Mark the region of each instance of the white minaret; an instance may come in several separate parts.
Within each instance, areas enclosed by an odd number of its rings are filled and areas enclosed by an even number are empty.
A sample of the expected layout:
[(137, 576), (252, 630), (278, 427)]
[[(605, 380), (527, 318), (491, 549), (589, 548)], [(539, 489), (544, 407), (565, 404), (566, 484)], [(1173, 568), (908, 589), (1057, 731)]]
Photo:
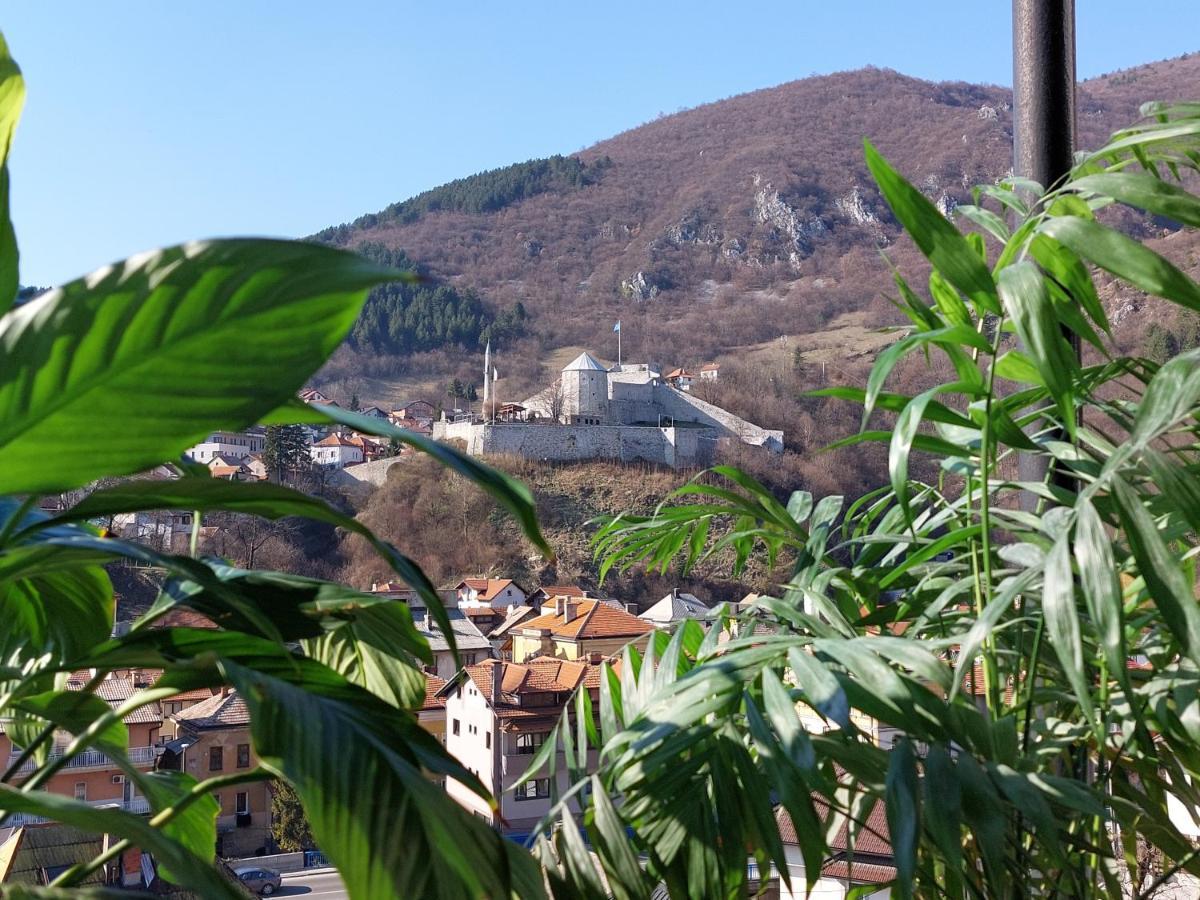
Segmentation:
[(490, 337), (485, 348), (483, 395), (484, 410), (486, 414), (486, 404), (490, 398), (489, 381), (491, 372), (490, 357)]

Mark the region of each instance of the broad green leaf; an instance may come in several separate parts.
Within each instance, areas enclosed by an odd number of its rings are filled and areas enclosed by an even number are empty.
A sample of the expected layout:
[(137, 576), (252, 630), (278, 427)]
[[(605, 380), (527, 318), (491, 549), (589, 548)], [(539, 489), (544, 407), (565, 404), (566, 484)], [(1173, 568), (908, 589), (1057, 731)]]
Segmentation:
[(0, 619), (5, 625), (0, 631), (0, 658), (10, 660), (15, 658), (32, 659), (48, 653), (53, 661), (60, 662), (77, 657), (108, 638), (113, 628), (115, 604), (112, 586), (106, 571), (98, 565), (62, 565), (56, 572), (51, 568), (34, 575), (0, 585)]
[(597, 776), (592, 775), (592, 795), (594, 803), (594, 813), (592, 834), (594, 842), (600, 851), (600, 860), (609, 876), (609, 884), (618, 900), (625, 897), (634, 900), (644, 895), (637, 889), (644, 886), (645, 877), (626, 836), (624, 824), (612, 803), (604, 786)]
[(1186, 225), (1200, 228), (1200, 198), (1176, 185), (1147, 173), (1119, 172), (1107, 172), (1073, 179), (1068, 186), (1072, 189), (1084, 193), (1091, 192), (1112, 198), (1127, 205), (1156, 214)]
[[(286, 778), (300, 795), (318, 843), (338, 869), (354, 898), (492, 896), (544, 896), (540, 877), (531, 857), (450, 799), (421, 770), (450, 771), (444, 749), (411, 716), (377, 701), (338, 678), (309, 667), (293, 684), (228, 661), (222, 665), (249, 707), (254, 747), (264, 767)], [(456, 765), (458, 781), (471, 781), (469, 774)]]
[(890, 750), (886, 781), (886, 817), (898, 876), (896, 886), (900, 897), (911, 897), (913, 893), (913, 882), (917, 860), (917, 849), (921, 826), (916, 762), (911, 743), (908, 739), (902, 739)]
[(1007, 313), (1012, 318), (1025, 351), (1033, 362), (1057, 405), (1068, 433), (1073, 436), (1076, 428), (1073, 379), (1079, 365), (1070, 347), (1062, 336), (1059, 323), (1037, 268), (1032, 263), (1018, 263), (1002, 270), (999, 280), (999, 291)]
[(1045, 385), (1043, 378), (1037, 367), (1027, 355), (1017, 350), (1011, 350), (998, 357), (994, 367), (997, 377), (1025, 384), (1041, 386)]
[(1047, 220), (1041, 227), (1041, 232), (1055, 239), (1083, 258), (1153, 295), (1164, 297), (1190, 309), (1200, 311), (1200, 287), (1171, 263), (1150, 249), (1115, 230), (1094, 222), (1072, 217), (1059, 217)]
[(352, 620), (320, 637), (307, 639), (301, 643), (306, 653), (393, 706), (409, 709), (419, 708), (425, 697), (425, 679), (416, 662), (419, 656), (430, 658), (428, 648), (415, 630), (407, 605), (399, 602), (372, 605), (357, 612)]
[(1111, 675), (1125, 683), (1127, 653), (1124, 638), (1123, 605), (1116, 565), (1108, 533), (1092, 502), (1083, 498), (1076, 507), (1075, 539), (1073, 549), (1080, 577), (1080, 583)]
[(825, 665), (803, 650), (793, 649), (788, 653), (788, 660), (797, 684), (803, 694), (805, 701), (824, 717), (831, 720), (844, 729), (854, 731), (849, 715), (849, 702), (839, 681)]
[(922, 821), (946, 861), (948, 875), (955, 881), (959, 880), (962, 857), (961, 835), (962, 815), (962, 794), (953, 762), (945, 748), (939, 745), (929, 747), (924, 760), (924, 777), (922, 781), (924, 814)]
[[(131, 474), (176, 457), (215, 428), (245, 428), (286, 401), (340, 343), (356, 319), (368, 289), (396, 275), (355, 255), (312, 244), (264, 240), (230, 240), (191, 244), (150, 252), (68, 284), (10, 311), (0, 322), (0, 493), (62, 491), (104, 476)], [(104, 435), (103, 441), (79, 440), (79, 434)]]
[(1060, 284), (1070, 297), (1077, 301), (1090, 318), (1106, 332), (1111, 333), (1110, 325), (1090, 274), (1077, 255), (1058, 242), (1044, 234), (1038, 234), (1029, 244), (1029, 253), (1046, 272)]
[(7, 161), (25, 97), (25, 86), (21, 72), (11, 55), (4, 37), (0, 33), (0, 314), (6, 312), (15, 300), (19, 282), (19, 262), (17, 242), (10, 216), (10, 175)]
[(1095, 713), (1088, 681), (1085, 676), (1081, 630), (1074, 595), (1070, 543), (1065, 532), (1055, 542), (1046, 557), (1043, 579), (1042, 603), (1047, 636), (1077, 697), (1084, 715), (1095, 724)]
[(0, 783), (0, 810), (9, 813), (17, 812), (38, 815), (94, 833), (109, 834), (129, 839), (138, 847), (153, 854), (160, 865), (164, 866), (184, 885), (208, 898), (224, 898), (239, 900), (243, 896), (240, 890), (228, 882), (211, 866), (160, 829), (151, 826), (146, 817), (111, 809), (102, 809), (74, 799), (45, 791), (23, 792)]
[(978, 310), (995, 313), (999, 311), (996, 287), (986, 266), (970, 247), (962, 234), (944, 218), (934, 205), (894, 170), (869, 142), (864, 142), (867, 166), (892, 210), (922, 252), (947, 281), (976, 303)]
[(1161, 366), (1150, 382), (1139, 405), (1130, 438), (1133, 448), (1140, 449), (1146, 446), (1180, 421), (1196, 415), (1197, 402), (1200, 398), (1200, 347), (1175, 357)]
[(926, 407), (941, 389), (940, 385), (918, 395), (904, 408), (897, 420), (889, 447), (888, 464), (889, 475), (898, 503), (904, 514), (906, 520), (911, 526), (913, 517), (909, 504), (909, 459), (914, 440), (923, 421)]
[[(160, 828), (165, 835), (202, 860), (211, 864), (215, 857), (217, 833), (217, 818), (220, 813), (220, 806), (214, 794), (207, 792), (188, 803), (185, 810)], [(159, 813), (181, 802), (198, 783), (195, 777), (179, 771), (160, 770), (143, 774), (138, 780), (138, 785), (148, 798), (155, 813)], [(161, 873), (163, 877), (184, 885), (183, 874), (175, 874), (165, 867)]]
[(1192, 587), (1179, 566), (1177, 557), (1169, 550), (1152, 517), (1143, 505), (1140, 496), (1123, 480), (1117, 477), (1113, 482), (1113, 495), (1130, 549), (1149, 593), (1167, 626), (1179, 642), (1184, 653), (1200, 666), (1200, 606), (1196, 601)]
[[(113, 709), (108, 702), (92, 694), (74, 690), (44, 692), (22, 697), (13, 702), (13, 709), (22, 715), (6, 725), (6, 730), (15, 746), (26, 747), (48, 722), (73, 735), (80, 735)], [(128, 730), (122, 721), (114, 721), (94, 734), (93, 746), (102, 751), (114, 755), (123, 754), (128, 744)], [(43, 751), (49, 750), (50, 743), (42, 746)], [(42, 752), (38, 760), (46, 758)]]

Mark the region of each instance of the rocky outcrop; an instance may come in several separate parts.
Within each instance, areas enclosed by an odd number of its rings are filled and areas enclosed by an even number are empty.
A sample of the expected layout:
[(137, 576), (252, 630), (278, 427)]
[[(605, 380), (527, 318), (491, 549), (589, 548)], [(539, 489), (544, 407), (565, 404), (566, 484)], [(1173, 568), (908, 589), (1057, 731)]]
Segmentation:
[(629, 300), (642, 301), (652, 299), (658, 295), (660, 287), (655, 278), (643, 271), (638, 271), (633, 275), (621, 281), (620, 286), (621, 295)]
[(712, 245), (720, 244), (723, 239), (723, 234), (719, 226), (711, 222), (705, 222), (699, 212), (694, 211), (689, 213), (668, 227), (663, 234), (663, 238), (667, 243), (677, 246), (685, 244)]
[(755, 174), (753, 181), (755, 189), (753, 214), (756, 221), (767, 225), (780, 235), (786, 236), (790, 245), (788, 257), (793, 267), (812, 252), (812, 240), (828, 231), (826, 223), (818, 216), (802, 217), (781, 198), (777, 190), (759, 174)]

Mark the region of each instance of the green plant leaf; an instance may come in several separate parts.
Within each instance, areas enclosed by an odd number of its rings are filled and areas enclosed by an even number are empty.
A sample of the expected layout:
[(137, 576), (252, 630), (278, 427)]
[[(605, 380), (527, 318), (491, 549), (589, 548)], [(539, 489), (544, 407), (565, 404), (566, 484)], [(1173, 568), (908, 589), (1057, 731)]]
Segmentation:
[[(65, 285), (9, 312), (0, 323), (0, 493), (63, 491), (105, 476), (130, 474), (177, 457), (214, 428), (243, 428), (284, 403), (341, 342), (361, 308), (367, 289), (396, 275), (355, 255), (312, 244), (263, 240), (231, 240), (189, 244), (148, 253)], [(80, 441), (79, 434), (105, 435), (102, 441)]]
[(1025, 349), (1059, 409), (1066, 429), (1073, 439), (1076, 427), (1073, 382), (1080, 365), (1063, 336), (1040, 273), (1032, 263), (1017, 263), (1002, 270), (999, 280), (999, 291), (1007, 313), (1012, 319)]
[(1055, 542), (1046, 556), (1043, 583), (1042, 601), (1047, 635), (1085, 716), (1095, 725), (1095, 713), (1089, 684), (1084, 673), (1083, 647), (1080, 625), (1074, 599), (1074, 586), (1071, 565), (1071, 548), (1067, 535), (1063, 534)]
[(0, 618), (5, 624), (0, 631), (0, 658), (7, 660), (35, 658), (47, 653), (57, 662), (77, 657), (108, 638), (113, 628), (115, 603), (111, 582), (105, 570), (99, 565), (59, 565), (57, 572), (51, 568), (0, 586)]
[(913, 893), (913, 881), (916, 867), (918, 842), (921, 826), (916, 760), (909, 739), (902, 739), (891, 749), (886, 778), (886, 815), (890, 840), (897, 869), (897, 891), (901, 897), (911, 897)]
[(947, 281), (976, 303), (978, 310), (999, 313), (996, 287), (986, 266), (968, 244), (964, 236), (944, 218), (934, 205), (894, 170), (869, 142), (864, 142), (867, 166), (892, 210), (922, 252)]
[(0, 808), (8, 813), (19, 812), (41, 816), (94, 833), (111, 834), (130, 839), (138, 847), (153, 854), (160, 865), (170, 870), (180, 883), (208, 898), (224, 898), (239, 900), (243, 896), (240, 890), (223, 878), (215, 869), (161, 830), (150, 825), (147, 818), (113, 809), (101, 809), (67, 797), (43, 791), (23, 792), (0, 783)]
[(1177, 558), (1168, 548), (1152, 517), (1143, 505), (1136, 491), (1121, 478), (1113, 478), (1113, 495), (1129, 546), (1148, 591), (1168, 627), (1179, 642), (1183, 652), (1194, 662), (1200, 666), (1200, 610), (1190, 585), (1177, 563)]
[(1120, 172), (1105, 172), (1071, 180), (1069, 187), (1082, 193), (1093, 193), (1112, 198), (1127, 205), (1156, 214), (1186, 225), (1200, 228), (1200, 199), (1183, 188), (1146, 173)]
[(10, 215), (10, 175), (7, 161), (25, 98), (25, 86), (21, 72), (11, 55), (4, 37), (0, 33), (0, 314), (6, 312), (14, 302), (19, 284), (19, 259), (17, 242)]
[[(163, 834), (203, 861), (211, 864), (215, 857), (217, 834), (217, 819), (220, 813), (220, 805), (213, 793), (206, 793), (191, 801), (183, 811), (160, 828)], [(142, 774), (137, 783), (144, 792), (156, 814), (179, 803), (198, 783), (196, 778), (183, 772), (162, 770)], [(165, 866), (161, 874), (167, 879), (185, 885), (183, 873), (175, 873)]]
[(1066, 246), (1081, 257), (1125, 280), (1141, 290), (1173, 301), (1190, 309), (1200, 311), (1200, 288), (1186, 275), (1157, 253), (1117, 231), (1095, 222), (1073, 217), (1058, 217), (1049, 219), (1042, 224), (1040, 231)]
[[(422, 772), (422, 767), (444, 771), (451, 762), (442, 747), (411, 717), (380, 702), (372, 704), (337, 677), (320, 676), (311, 668), (293, 684), (228, 661), (222, 665), (248, 705), (255, 749), (264, 767), (288, 779), (300, 797), (320, 846), (338, 868), (352, 896), (360, 898), (493, 896), (544, 896), (539, 873), (531, 857), (453, 801)], [(457, 780), (471, 781), (471, 775), (455, 765)]]

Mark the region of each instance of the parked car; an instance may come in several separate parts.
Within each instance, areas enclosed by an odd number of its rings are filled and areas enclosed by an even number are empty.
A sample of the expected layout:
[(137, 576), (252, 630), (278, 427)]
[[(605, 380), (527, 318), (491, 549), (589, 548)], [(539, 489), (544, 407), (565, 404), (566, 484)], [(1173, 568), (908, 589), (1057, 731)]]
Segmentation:
[(279, 872), (261, 867), (246, 866), (235, 869), (234, 874), (246, 888), (262, 896), (269, 896), (281, 887), (281, 876)]

